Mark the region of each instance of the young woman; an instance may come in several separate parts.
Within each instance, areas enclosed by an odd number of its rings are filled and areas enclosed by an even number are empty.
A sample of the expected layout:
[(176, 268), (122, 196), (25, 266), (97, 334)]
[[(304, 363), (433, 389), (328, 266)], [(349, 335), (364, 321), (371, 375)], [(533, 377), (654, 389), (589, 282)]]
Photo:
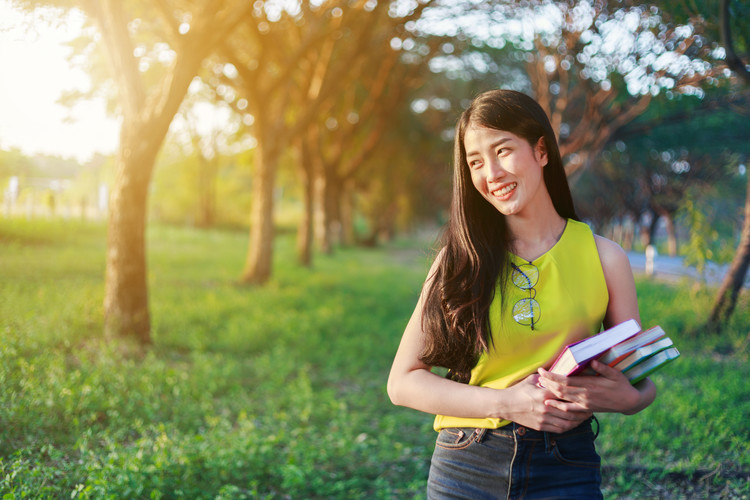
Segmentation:
[[(626, 255), (618, 245), (592, 233), (588, 226), (577, 220), (555, 136), (546, 114), (533, 99), (516, 91), (496, 90), (479, 95), (458, 121), (455, 138), (454, 183), (450, 219), (443, 237), (443, 245), (429, 273), (417, 305), (403, 335), (388, 380), (388, 393), (393, 403), (437, 415), (433, 426), (439, 432), (430, 470), (427, 489), (429, 498), (600, 498), (600, 460), (595, 450), (591, 423), (594, 412), (637, 413), (655, 399), (655, 387), (649, 379), (633, 387), (619, 371), (597, 362), (591, 363), (598, 376), (563, 377), (546, 371), (564, 346), (633, 317), (640, 322), (633, 275)], [(448, 368), (446, 378), (431, 371), (434, 366)]]

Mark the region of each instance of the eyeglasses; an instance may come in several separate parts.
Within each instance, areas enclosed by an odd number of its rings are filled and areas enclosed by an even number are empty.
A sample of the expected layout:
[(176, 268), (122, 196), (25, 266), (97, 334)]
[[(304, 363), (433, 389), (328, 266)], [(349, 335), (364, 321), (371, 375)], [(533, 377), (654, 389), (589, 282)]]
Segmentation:
[(539, 274), (537, 267), (530, 263), (518, 266), (511, 262), (513, 270), (511, 274), (511, 279), (514, 285), (520, 289), (529, 292), (529, 297), (518, 300), (513, 306), (512, 313), (514, 320), (521, 325), (528, 326), (533, 330), (535, 325), (539, 321), (541, 314), (541, 310), (540, 305), (535, 298), (536, 294), (534, 287), (538, 282)]

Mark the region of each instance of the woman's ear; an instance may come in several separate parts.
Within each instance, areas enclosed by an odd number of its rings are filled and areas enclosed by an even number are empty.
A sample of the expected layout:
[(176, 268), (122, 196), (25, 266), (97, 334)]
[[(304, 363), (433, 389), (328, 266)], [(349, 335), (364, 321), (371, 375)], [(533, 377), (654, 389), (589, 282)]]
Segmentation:
[(542, 135), (537, 142), (535, 148), (535, 152), (538, 156), (538, 161), (542, 162), (542, 167), (545, 167), (548, 163), (547, 149), (544, 137)]

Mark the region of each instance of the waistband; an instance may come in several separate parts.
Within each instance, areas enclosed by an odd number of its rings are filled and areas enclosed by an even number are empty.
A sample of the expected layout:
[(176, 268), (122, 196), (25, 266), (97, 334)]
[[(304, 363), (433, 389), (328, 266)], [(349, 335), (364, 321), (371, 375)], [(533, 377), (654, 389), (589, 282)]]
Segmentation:
[[(594, 440), (598, 437), (600, 428), (598, 420), (594, 415), (578, 426), (562, 433), (556, 433), (544, 431), (538, 431), (513, 422), (497, 429), (479, 428), (474, 429), (475, 439), (480, 442), (487, 433), (498, 436), (506, 436), (526, 440), (543, 440), (547, 442), (554, 438), (560, 438), (572, 436), (586, 432), (590, 432), (594, 433)], [(592, 423), (595, 423), (595, 432)]]

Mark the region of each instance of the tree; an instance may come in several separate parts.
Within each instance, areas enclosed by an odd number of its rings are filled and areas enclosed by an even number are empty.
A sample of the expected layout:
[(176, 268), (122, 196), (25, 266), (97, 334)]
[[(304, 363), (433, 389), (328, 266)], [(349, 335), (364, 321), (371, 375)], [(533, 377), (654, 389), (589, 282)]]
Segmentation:
[(209, 102), (210, 97), (199, 88), (198, 82), (194, 80), (190, 91), (173, 123), (158, 158), (150, 189), (149, 218), (172, 223), (186, 223), (203, 228), (213, 227), (218, 224), (245, 227), (249, 197), (247, 189), (249, 182), (249, 169), (234, 166), (244, 161), (239, 153), (252, 142), (252, 138), (243, 133), (240, 119), (228, 107)]
[(744, 285), (745, 277), (750, 266), (750, 174), (746, 173), (747, 185), (746, 199), (744, 213), (744, 220), (741, 232), (740, 241), (728, 271), (719, 288), (706, 326), (708, 331), (715, 333), (719, 332), (725, 327), (734, 311), (739, 294)]
[(750, 129), (746, 119), (735, 112), (733, 108), (745, 106), (750, 98), (709, 86), (704, 96), (658, 96), (653, 99), (647, 111), (635, 120), (618, 131), (613, 138), (615, 142), (602, 153), (595, 169), (586, 169), (573, 187), (580, 215), (601, 225), (608, 222), (608, 215), (617, 220), (628, 218), (637, 223), (648, 213), (649, 226), (642, 231), (644, 245), (652, 243), (657, 223), (661, 220), (667, 224), (669, 252), (673, 256), (677, 251), (677, 239), (674, 216), (684, 207), (688, 193), (709, 199), (714, 186), (730, 184), (731, 180), (725, 167), (737, 153), (750, 153), (747, 140)]
[(148, 187), (156, 157), (172, 120), (179, 108), (191, 82), (198, 72), (202, 62), (226, 35), (232, 30), (249, 10), (246, 2), (207, 2), (194, 10), (189, 28), (177, 18), (177, 6), (158, 2), (161, 17), (168, 33), (166, 41), (175, 53), (174, 63), (168, 68), (156, 86), (149, 86), (140, 72), (134, 53), (134, 42), (128, 30), (129, 18), (118, 0), (90, 1), (82, 5), (98, 24), (117, 87), (122, 121), (121, 138), (115, 165), (116, 179), (111, 193), (108, 232), (105, 295), (105, 330), (110, 334), (135, 336), (143, 343), (150, 343), (150, 322), (147, 295), (145, 241), (146, 211)]
[(520, 3), (503, 0), (482, 3), (468, 14), (459, 16), (454, 24), (461, 35), (470, 40), (475, 49), (460, 53), (451, 64), (477, 68), (495, 75), (494, 87), (499, 85), (531, 93), (547, 112), (558, 136), (567, 174), (572, 176), (591, 163), (611, 140), (616, 131), (646, 110), (653, 96), (661, 92), (682, 93), (699, 92), (699, 84), (723, 68), (712, 65), (712, 46), (704, 41), (700, 18), (674, 22), (652, 3), (596, 0), (590, 2), (535, 0)]
[(565, 160), (566, 172), (571, 176), (591, 163), (611, 140), (618, 130), (646, 111), (653, 97), (661, 93), (679, 94), (699, 92), (700, 83), (721, 70), (707, 63), (711, 58), (708, 44), (704, 44), (699, 21), (679, 24), (669, 22), (656, 7), (647, 4), (625, 7), (619, 2), (595, 1), (587, 8), (577, 1), (554, 2), (561, 19), (555, 30), (540, 30), (534, 40), (535, 51), (530, 59), (528, 70), (534, 95), (548, 112), (554, 127), (559, 132), (561, 152)]
[[(747, 184), (747, 189), (745, 201), (744, 220), (741, 232), (740, 241), (729, 269), (717, 293), (707, 324), (707, 329), (712, 332), (719, 332), (726, 326), (735, 308), (738, 295), (742, 289), (747, 272), (750, 265), (750, 173), (746, 172)], [(736, 42), (730, 27), (730, 0), (721, 0), (720, 25), (721, 39), (727, 54), (727, 64), (744, 82), (745, 87), (750, 86), (750, 73), (747, 62), (741, 60), (735, 49)], [(741, 42), (746, 48), (750, 45), (747, 38), (743, 38)], [(739, 18), (747, 22), (747, 11), (744, 16)], [(738, 1), (735, 8), (742, 9), (742, 5)], [(747, 31), (744, 31), (743, 35), (747, 37)], [(747, 10), (747, 5), (743, 6)]]
[(305, 1), (288, 8), (255, 8), (235, 37), (222, 44), (221, 56), (231, 64), (232, 70), (224, 74), (225, 82), (236, 90), (236, 96), (228, 100), (241, 112), (252, 116), (252, 130), (257, 139), (249, 249), (241, 280), (246, 283), (262, 284), (270, 278), (273, 252), (273, 193), (276, 175), (282, 153), (291, 145), (298, 144), (310, 125), (323, 121), (328, 111), (335, 107), (340, 95), (356, 80), (359, 67), (373, 62), (366, 56), (374, 39), (379, 43), (383, 37), (373, 38), (377, 32), (387, 33), (397, 24), (403, 24), (418, 17), (429, 2), (422, 2), (405, 12), (400, 11), (398, 3), (358, 1), (354, 2), (332, 1), (319, 3)]
[[(225, 36), (231, 32), (252, 7), (251, 3), (238, 0), (196, 2), (192, 3), (164, 0), (153, 3), (137, 1), (127, 2), (116, 0), (72, 0), (68, 1), (23, 1), (26, 7), (49, 5), (83, 10), (98, 27), (101, 49), (106, 55), (110, 77), (116, 89), (117, 111), (122, 121), (119, 146), (115, 162), (115, 180), (110, 194), (105, 281), (105, 335), (133, 337), (145, 345), (151, 342), (146, 267), (145, 231), (148, 189), (156, 157), (173, 119), (179, 108), (191, 82), (198, 72), (203, 61)], [(165, 63), (160, 66), (150, 57), (149, 50), (161, 52)]]
[[(378, 31), (377, 43), (370, 43), (370, 56), (376, 62), (362, 65), (352, 86), (346, 89), (337, 103), (330, 111), (325, 123), (326, 132), (314, 134), (315, 141), (310, 148), (314, 150), (317, 196), (316, 232), (320, 248), (330, 253), (336, 243), (353, 243), (355, 239), (353, 226), (354, 200), (368, 181), (380, 180), (389, 184), (402, 184), (404, 175), (399, 176), (398, 183), (393, 182), (396, 174), (390, 166), (398, 162), (396, 157), (405, 155), (404, 150), (411, 149), (404, 137), (403, 121), (398, 119), (401, 111), (408, 108), (408, 97), (429, 78), (428, 62), (439, 44), (438, 39), (420, 40), (418, 34), (406, 32), (403, 27), (403, 21), (399, 20), (398, 25)], [(384, 139), (392, 129), (398, 129), (401, 139), (400, 143), (402, 151), (391, 151), (391, 155), (385, 154)], [(363, 168), (367, 172), (358, 177)]]

